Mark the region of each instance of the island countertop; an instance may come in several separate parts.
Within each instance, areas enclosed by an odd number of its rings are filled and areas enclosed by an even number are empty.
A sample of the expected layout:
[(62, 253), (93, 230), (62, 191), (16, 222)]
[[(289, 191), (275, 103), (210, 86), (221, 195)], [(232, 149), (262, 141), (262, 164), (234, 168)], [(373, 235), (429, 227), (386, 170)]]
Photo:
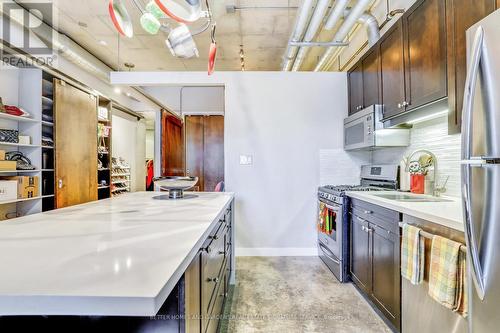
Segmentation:
[(0, 223), (0, 315), (71, 315), (94, 316), (152, 316), (156, 314), (210, 233), (231, 203), (234, 197), (232, 193), (196, 193), (197, 198), (177, 200), (156, 200), (157, 192), (137, 192), (118, 197), (24, 217)]

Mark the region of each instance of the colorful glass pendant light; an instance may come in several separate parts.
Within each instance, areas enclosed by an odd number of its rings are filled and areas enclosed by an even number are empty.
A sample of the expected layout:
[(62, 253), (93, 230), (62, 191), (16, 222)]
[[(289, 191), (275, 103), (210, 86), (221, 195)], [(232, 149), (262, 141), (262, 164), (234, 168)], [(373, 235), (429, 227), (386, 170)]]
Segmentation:
[(132, 38), (134, 34), (132, 22), (131, 18), (122, 0), (110, 0), (108, 10), (109, 8), (109, 13), (112, 21), (115, 27), (120, 34), (129, 38)]
[(214, 71), (215, 67), (215, 63), (217, 50), (217, 44), (215, 38), (215, 27), (216, 29), (215, 23), (212, 27), (211, 36), (211, 42), (209, 50), (208, 70), (208, 75), (212, 75)]
[(155, 35), (157, 34), (161, 26), (161, 24), (159, 20), (152, 14), (148, 12), (146, 12), (141, 16), (140, 21), (141, 25), (144, 30), (150, 34)]
[(166, 17), (165, 13), (164, 13), (156, 3), (154, 0), (151, 0), (146, 6), (146, 11), (154, 15), (157, 19), (161, 19)]
[(178, 22), (183, 23), (191, 23), (197, 21), (201, 17), (202, 11), (201, 4), (200, 0), (155, 0), (155, 2), (162, 11), (167, 15)]
[(187, 58), (198, 57), (199, 53), (193, 38), (189, 30), (186, 25), (182, 24), (176, 28), (170, 31), (168, 38), (166, 39), (166, 43), (173, 56), (181, 58)]

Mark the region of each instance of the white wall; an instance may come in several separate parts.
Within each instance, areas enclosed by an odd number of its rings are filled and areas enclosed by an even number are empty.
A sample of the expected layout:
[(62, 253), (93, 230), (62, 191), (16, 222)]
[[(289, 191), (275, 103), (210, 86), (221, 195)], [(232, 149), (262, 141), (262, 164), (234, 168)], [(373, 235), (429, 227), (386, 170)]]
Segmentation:
[(155, 151), (155, 131), (153, 130), (146, 130), (145, 137), (146, 144), (146, 148), (145, 155), (147, 159), (154, 159)]
[(113, 157), (120, 157), (124, 158), (126, 162), (130, 164), (131, 170), (131, 191), (145, 191), (145, 149), (146, 145), (145, 130), (145, 124), (138, 122), (137, 118), (116, 110), (113, 110), (112, 121), (112, 153)]
[[(227, 190), (236, 193), (236, 237), (237, 255), (316, 255), (316, 231), (317, 187), (326, 179), (358, 179), (359, 167), (335, 170), (335, 152), (343, 160), (347, 158), (343, 150), (343, 120), (347, 111), (346, 73), (342, 73), (220, 72), (209, 77), (204, 73), (176, 72), (163, 73), (112, 73), (112, 80), (117, 83), (157, 86), (164, 85), (225, 85), (225, 165)], [(239, 155), (253, 155), (254, 165), (244, 166), (239, 164)]]
[(154, 86), (152, 87), (145, 87), (143, 88), (146, 93), (152, 96), (166, 106), (173, 112), (184, 115), (189, 114), (223, 114), (225, 109), (224, 92), (224, 86), (183, 86), (172, 86), (168, 87), (162, 86)]

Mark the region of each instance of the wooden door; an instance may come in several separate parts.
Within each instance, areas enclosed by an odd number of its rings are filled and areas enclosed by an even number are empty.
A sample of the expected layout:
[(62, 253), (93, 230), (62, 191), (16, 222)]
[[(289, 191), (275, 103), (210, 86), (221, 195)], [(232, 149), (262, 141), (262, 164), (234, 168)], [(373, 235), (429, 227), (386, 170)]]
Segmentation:
[(362, 61), (362, 69), (363, 78), (362, 76), (363, 88), (363, 104), (365, 107), (376, 104), (380, 104), (379, 91), (380, 93), (380, 74), (379, 51), (378, 46), (375, 46), (372, 50), (371, 49)]
[(54, 106), (55, 120), (55, 154), (56, 176), (56, 207), (61, 208), (97, 200), (97, 188), (98, 184), (97, 167), (97, 101), (96, 97), (60, 80), (56, 80), (54, 88), (55, 102)]
[(184, 176), (184, 152), (183, 129), (182, 121), (178, 118), (166, 111), (162, 111), (162, 176)]
[(449, 135), (461, 132), (461, 124), (463, 101), (465, 85), (467, 61), (466, 38), (466, 31), (474, 24), (495, 10), (495, 0), (478, 0), (474, 1), (466, 0), (446, 0), (447, 34), (448, 38), (447, 42), (448, 56), (448, 84), (449, 118)]
[(349, 71), (348, 76), (348, 81), (349, 103), (349, 116), (361, 110), (363, 106), (363, 82), (362, 67), (361, 63), (358, 63)]
[(403, 23), (405, 34), (405, 47), (404, 51), (405, 59), (406, 97), (405, 101), (407, 104), (406, 110), (408, 111), (422, 106), (446, 97), (447, 95), (447, 83), (446, 22), (445, 1), (441, 0), (422, 0), (412, 7), (403, 17)]
[(371, 288), (371, 278), (370, 245), (370, 235), (367, 231), (368, 223), (362, 219), (352, 214), (350, 223), (351, 235), (351, 242), (350, 246), (351, 250), (350, 263), (350, 270), (353, 281), (368, 294), (370, 294)]
[(224, 180), (224, 116), (194, 116), (186, 116), (185, 124), (186, 146), (186, 174), (190, 176), (195, 176), (199, 178), (198, 187), (199, 191), (214, 191), (215, 187), (219, 182)]
[(372, 236), (372, 296), (376, 302), (379, 308), (398, 330), (400, 329), (400, 319), (401, 305), (400, 298), (401, 290), (400, 267), (400, 249), (399, 236), (375, 225), (371, 224), (370, 228)]
[(224, 180), (224, 116), (209, 116), (204, 118), (204, 152), (203, 156), (204, 174), (204, 191), (214, 191), (217, 184)]
[(403, 44), (403, 33), (402, 22), (398, 21), (384, 36), (380, 42), (381, 83), (382, 95), (382, 103), (384, 107), (384, 118), (388, 118), (404, 112), (402, 104), (405, 100), (405, 80), (404, 67)]
[(204, 191), (204, 116), (186, 116), (185, 119), (186, 147), (186, 175), (197, 177), (199, 178), (198, 187), (199, 191)]

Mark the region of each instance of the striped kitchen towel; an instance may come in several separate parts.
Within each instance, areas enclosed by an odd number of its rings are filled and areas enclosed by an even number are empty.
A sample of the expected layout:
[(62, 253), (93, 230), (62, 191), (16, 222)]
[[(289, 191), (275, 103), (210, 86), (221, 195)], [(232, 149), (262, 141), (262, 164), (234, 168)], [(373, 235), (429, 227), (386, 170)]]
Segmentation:
[(463, 273), (459, 263), (460, 251), (461, 244), (440, 236), (434, 236), (432, 240), (431, 253), (431, 262), (429, 276), (429, 295), (438, 302), (450, 310), (456, 310), (460, 305), (457, 306), (458, 293), (463, 295), (467, 292), (464, 290), (460, 291), (463, 286)]
[(403, 232), (401, 248), (401, 275), (415, 285), (422, 283), (424, 275), (424, 266), (425, 268), (424, 259), (425, 254), (424, 239), (420, 235), (420, 228), (406, 224), (402, 226)]

